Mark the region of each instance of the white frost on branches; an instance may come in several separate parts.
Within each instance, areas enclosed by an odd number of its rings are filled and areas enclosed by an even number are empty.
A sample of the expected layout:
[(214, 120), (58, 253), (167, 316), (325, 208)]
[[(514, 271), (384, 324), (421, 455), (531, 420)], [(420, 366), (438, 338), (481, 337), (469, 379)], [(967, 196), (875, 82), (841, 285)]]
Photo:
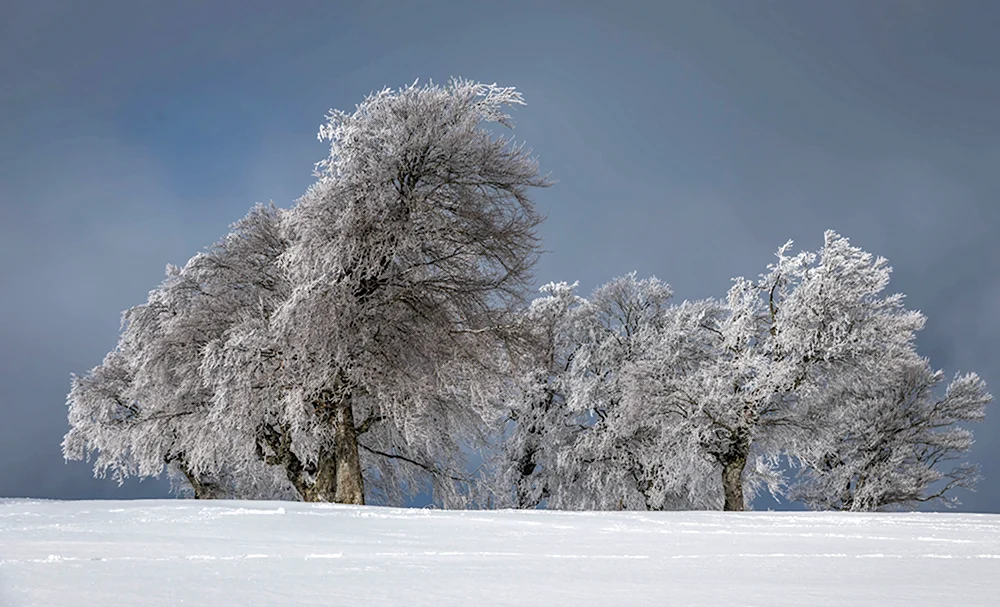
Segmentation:
[(985, 405), (992, 400), (982, 379), (973, 373), (956, 376), (942, 395), (934, 391), (945, 379), (942, 371), (933, 371), (927, 360), (907, 352), (883, 356), (875, 369), (860, 376), (837, 378), (816, 404), (819, 416), (824, 416), (831, 430), (798, 455), (804, 465), (800, 481), (793, 489), (793, 497), (816, 509), (862, 511), (908, 508), (927, 502), (938, 502), (952, 507), (958, 500), (948, 493), (955, 488), (972, 489), (978, 478), (978, 467), (960, 460), (973, 444), (972, 432), (959, 424), (985, 419)]

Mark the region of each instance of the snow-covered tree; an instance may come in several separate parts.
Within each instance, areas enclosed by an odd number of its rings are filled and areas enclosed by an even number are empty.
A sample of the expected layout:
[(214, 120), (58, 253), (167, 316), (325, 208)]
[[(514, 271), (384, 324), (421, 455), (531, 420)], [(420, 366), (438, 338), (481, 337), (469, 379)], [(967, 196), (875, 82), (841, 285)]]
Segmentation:
[(182, 268), (168, 267), (166, 280), (150, 293), (148, 301), (123, 313), (123, 330), (116, 350), (86, 376), (75, 378), (68, 398), (70, 429), (62, 444), (67, 459), (84, 459), (95, 453), (95, 474), (111, 472), (120, 480), (128, 476), (157, 476), (168, 466), (189, 484), (196, 497), (290, 497), (288, 484), (254, 456), (252, 435), (235, 436), (225, 433), (212, 416), (213, 391), (200, 374), (204, 349), (248, 313), (270, 310), (281, 296), (274, 260), (284, 245), (277, 232), (278, 209), (259, 205), (233, 227), (233, 233), (207, 251), (194, 257)]
[(674, 308), (667, 305), (672, 292), (669, 286), (654, 278), (639, 280), (633, 273), (613, 280), (595, 290), (590, 299), (577, 297), (572, 286), (562, 283), (542, 287), (546, 295), (535, 300), (525, 316), (525, 322), (533, 329), (538, 347), (523, 366), (526, 370), (510, 402), (504, 425), (505, 440), (498, 480), (500, 487), (515, 487), (517, 507), (532, 507), (543, 501), (548, 507), (572, 509), (672, 509), (695, 506), (690, 488), (695, 466), (680, 471), (671, 465), (681, 446), (674, 437), (665, 443), (663, 421), (641, 407), (630, 407), (623, 401), (635, 364), (649, 356), (647, 350), (673, 319)]
[[(401, 503), (408, 495), (429, 490), (440, 505), (469, 505), (485, 495), (500, 506), (610, 509), (743, 508), (761, 489), (797, 496), (813, 507), (868, 510), (949, 499), (952, 488), (972, 486), (976, 469), (957, 461), (972, 445), (972, 434), (957, 424), (981, 419), (990, 396), (977, 375), (958, 376), (943, 395), (935, 395), (943, 376), (917, 355), (913, 340), (925, 317), (904, 307), (902, 295), (885, 295), (891, 267), (830, 231), (820, 252), (789, 255), (790, 241), (758, 280), (736, 279), (726, 298), (670, 304), (671, 288), (654, 278), (619, 277), (581, 299), (572, 285), (551, 283), (526, 310), (523, 298), (537, 254), (539, 221), (528, 191), (548, 184), (524, 146), (491, 132), (489, 122), (511, 125), (505, 108), (524, 103), (515, 89), (455, 80), (373, 93), (351, 113), (333, 110), (320, 130), (330, 155), (315, 166), (317, 180), (289, 211), (258, 205), (223, 239), (179, 268), (173, 266), (145, 303), (125, 311), (120, 342), (100, 366), (73, 381), (68, 399), (70, 428), (62, 445), (67, 459), (95, 458), (95, 474), (154, 476), (166, 469), (197, 497), (289, 497), (313, 501)], [(469, 478), (467, 460), (471, 451), (493, 448), (488, 477)], [(790, 493), (778, 465), (780, 457), (804, 466)]]
[[(281, 429), (263, 447), (266, 460), (293, 459), (313, 468), (313, 499), (364, 504), (366, 483), (393, 477), (393, 492), (403, 485), (415, 491), (427, 476), (442, 500), (459, 499), (463, 451), (480, 436), (487, 391), (502, 363), (503, 348), (515, 345), (516, 327), (511, 311), (522, 297), (537, 250), (535, 229), (541, 219), (528, 196), (529, 188), (546, 185), (527, 149), (485, 129), (484, 120), (510, 124), (503, 107), (524, 103), (516, 90), (455, 79), (447, 86), (415, 84), (396, 91), (385, 89), (368, 97), (353, 113), (332, 111), (319, 136), (330, 142), (330, 156), (317, 166), (318, 180), (283, 218), (283, 231), (290, 244), (277, 261), (292, 290), (269, 319), (250, 319), (210, 347), (202, 370), (212, 378), (219, 419), (242, 426), (234, 433), (240, 436), (258, 425), (277, 422)], [(399, 465), (387, 468), (377, 463), (388, 459)]]
[(502, 107), (524, 103), (515, 89), (455, 80), (445, 87), (431, 85), (374, 93), (352, 113), (332, 112), (319, 135), (331, 143), (329, 158), (317, 165), (318, 180), (289, 212), (258, 207), (211, 250), (174, 269), (146, 303), (126, 312), (120, 345), (104, 365), (76, 381), (69, 400), (71, 428), (63, 444), (67, 457), (82, 458), (97, 450), (99, 471), (153, 476), (172, 463), (194, 484), (201, 478), (224, 478), (252, 484), (273, 476), (281, 491), (292, 487), (302, 499), (363, 503), (365, 488), (384, 502), (398, 503), (404, 494), (430, 488), (445, 502), (468, 492), (463, 450), (482, 438), (482, 408), (492, 395), (498, 372), (518, 347), (520, 327), (513, 317), (536, 257), (538, 216), (526, 191), (546, 184), (525, 148), (486, 130), (483, 121), (510, 122)]
[(815, 414), (834, 429), (797, 452), (804, 467), (801, 480), (792, 490), (793, 497), (816, 509), (867, 511), (891, 508), (911, 508), (921, 503), (936, 501), (950, 506), (958, 502), (951, 493), (954, 488), (972, 488), (978, 478), (977, 467), (961, 460), (973, 443), (972, 432), (956, 424), (984, 420), (986, 405), (992, 398), (982, 380), (975, 374), (958, 375), (941, 395), (934, 390), (944, 382), (944, 372), (932, 370), (928, 362), (911, 351), (886, 353), (874, 361), (870, 368), (833, 378), (814, 404)]
[(588, 428), (584, 417), (568, 408), (568, 399), (572, 388), (570, 371), (573, 359), (587, 339), (587, 329), (580, 320), (588, 302), (575, 293), (577, 284), (548, 283), (540, 289), (544, 295), (535, 299), (522, 316), (522, 321), (534, 347), (526, 350), (511, 370), (512, 381), (506, 383), (498, 432), (500, 439), (490, 476), (479, 481), (495, 494), (498, 505), (532, 509), (544, 504), (553, 507), (571, 507), (580, 488), (579, 475), (559, 467), (559, 452), (571, 445), (579, 432)]
[(679, 480), (686, 475), (665, 464), (671, 457), (670, 446), (662, 442), (662, 423), (642, 407), (631, 406), (625, 400), (634, 366), (651, 355), (649, 351), (670, 321), (672, 306), (668, 305), (672, 294), (670, 286), (654, 278), (637, 279), (635, 272), (615, 279), (596, 289), (589, 299), (582, 320), (587, 330), (586, 339), (575, 356), (570, 370), (571, 386), (569, 407), (586, 420), (587, 431), (578, 433), (575, 442), (559, 454), (563, 467), (575, 470), (585, 491), (578, 491), (573, 501), (584, 500), (575, 507), (606, 509), (637, 509), (658, 510), (690, 507), (689, 502), (679, 492)]
[[(652, 409), (672, 420), (666, 425), (694, 438), (702, 454), (711, 459), (719, 477), (725, 510), (742, 510), (752, 495), (746, 489), (756, 490), (764, 480), (772, 490), (780, 489), (781, 479), (775, 468), (779, 455), (797, 456), (801, 448), (818, 440), (832, 428), (814, 423), (802, 403), (838, 376), (863, 367), (884, 352), (910, 349), (916, 332), (924, 325), (922, 315), (904, 309), (901, 295), (883, 295), (891, 270), (884, 258), (875, 258), (833, 232), (827, 232), (821, 252), (789, 256), (790, 241), (778, 251), (778, 259), (758, 281), (737, 278), (725, 301), (694, 304), (681, 327), (661, 334), (662, 346), (649, 349), (652, 358), (641, 363), (642, 372), (631, 382), (628, 399), (633, 407)], [(697, 344), (694, 365), (690, 354), (678, 354), (679, 348)]]

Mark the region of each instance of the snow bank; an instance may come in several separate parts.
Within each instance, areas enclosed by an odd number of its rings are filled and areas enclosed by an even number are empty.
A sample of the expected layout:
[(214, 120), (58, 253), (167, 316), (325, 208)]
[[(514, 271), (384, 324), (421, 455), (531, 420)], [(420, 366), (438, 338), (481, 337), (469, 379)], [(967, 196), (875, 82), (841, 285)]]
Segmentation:
[(727, 513), (709, 512), (664, 513), (501, 511), (440, 511), (267, 502), (123, 501), (77, 502), (0, 500), (0, 605), (148, 606), (159, 605), (741, 605), (998, 605), (1000, 593), (1000, 515), (952, 514)]

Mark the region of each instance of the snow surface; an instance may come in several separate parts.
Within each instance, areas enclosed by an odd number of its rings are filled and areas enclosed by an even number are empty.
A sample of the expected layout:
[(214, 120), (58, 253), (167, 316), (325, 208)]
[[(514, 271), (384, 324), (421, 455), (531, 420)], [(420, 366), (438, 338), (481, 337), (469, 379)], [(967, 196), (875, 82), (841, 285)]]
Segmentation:
[(148, 606), (152, 605), (666, 605), (1000, 605), (1000, 515), (954, 514), (907, 514), (643, 512), (443, 511), (268, 502), (160, 500), (152, 501), (77, 501), (0, 500), (0, 605)]

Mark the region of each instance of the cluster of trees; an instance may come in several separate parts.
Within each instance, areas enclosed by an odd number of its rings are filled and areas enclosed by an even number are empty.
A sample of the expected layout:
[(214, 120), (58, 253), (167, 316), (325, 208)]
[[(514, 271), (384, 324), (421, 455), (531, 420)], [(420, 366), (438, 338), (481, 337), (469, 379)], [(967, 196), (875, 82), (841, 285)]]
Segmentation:
[(193, 496), (400, 504), (424, 491), (440, 506), (596, 509), (744, 509), (761, 490), (823, 509), (868, 510), (954, 500), (951, 489), (973, 486), (977, 469), (960, 460), (974, 441), (962, 422), (982, 420), (990, 395), (975, 373), (957, 377), (942, 391), (943, 375), (917, 354), (914, 339), (925, 317), (904, 307), (901, 295), (886, 295), (890, 266), (829, 231), (820, 252), (792, 254), (789, 242), (758, 280), (736, 279), (726, 298), (672, 303), (672, 288), (655, 278), (619, 277), (584, 298), (569, 283), (549, 283), (532, 302), (527, 295), (540, 245), (536, 230), (541, 220), (528, 191), (549, 184), (526, 148), (490, 130), (490, 122), (510, 127), (506, 107), (524, 104), (517, 90), (455, 79), (445, 86), (417, 85), (373, 93), (351, 113), (332, 111), (320, 131), (331, 152), (316, 168), (317, 182), (288, 210), (257, 204), (222, 240), (168, 273), (146, 302), (125, 312), (119, 344), (98, 367), (72, 381), (64, 455), (69, 459), (94, 459), (95, 475), (156, 476), (167, 470)]

